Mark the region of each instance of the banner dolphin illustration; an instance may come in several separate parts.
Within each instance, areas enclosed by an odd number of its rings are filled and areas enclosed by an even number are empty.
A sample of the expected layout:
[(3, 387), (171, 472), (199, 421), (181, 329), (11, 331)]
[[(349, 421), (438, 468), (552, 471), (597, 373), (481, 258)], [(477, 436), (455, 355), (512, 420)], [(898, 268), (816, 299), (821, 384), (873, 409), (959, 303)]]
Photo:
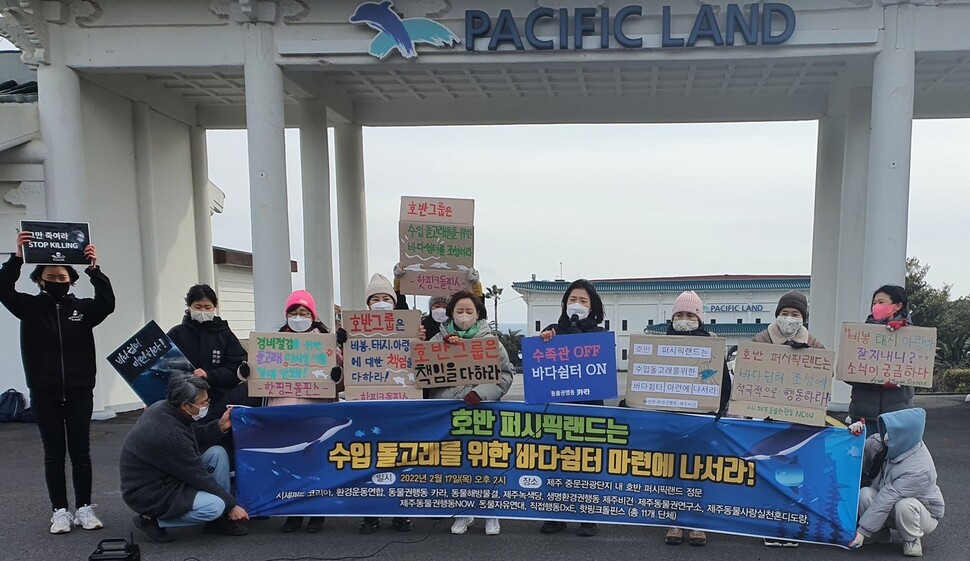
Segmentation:
[(244, 448), (243, 451), (250, 452), (277, 454), (285, 454), (295, 452), (302, 451), (315, 444), (323, 442), (344, 428), (348, 427), (352, 424), (352, 420), (347, 420), (345, 423), (337, 425), (327, 430), (317, 439), (288, 446), (273, 448)]

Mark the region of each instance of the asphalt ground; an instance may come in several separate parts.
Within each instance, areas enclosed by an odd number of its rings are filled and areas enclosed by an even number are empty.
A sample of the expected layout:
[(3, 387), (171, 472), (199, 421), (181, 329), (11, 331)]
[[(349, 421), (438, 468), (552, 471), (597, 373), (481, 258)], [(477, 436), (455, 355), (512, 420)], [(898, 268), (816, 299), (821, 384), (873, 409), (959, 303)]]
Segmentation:
[[(574, 524), (560, 534), (540, 535), (538, 521), (503, 521), (500, 536), (484, 536), (484, 520), (477, 520), (463, 536), (450, 535), (450, 520), (415, 519), (414, 533), (394, 533), (387, 521), (375, 535), (357, 534), (358, 518), (329, 518), (321, 534), (281, 533), (281, 518), (249, 521), (250, 535), (242, 537), (209, 536), (196, 529), (171, 530), (176, 541), (169, 544), (150, 544), (135, 536), (142, 549), (142, 559), (171, 561), (262, 560), (288, 558), (405, 560), (426, 561), (437, 559), (483, 561), (493, 559), (577, 561), (635, 559), (654, 559), (718, 561), (880, 559), (902, 558), (901, 544), (864, 546), (860, 551), (847, 551), (834, 547), (806, 545), (796, 548), (765, 548), (759, 539), (710, 533), (706, 547), (674, 546), (663, 544), (663, 528), (600, 524), (597, 537), (576, 537)], [(101, 539), (129, 536), (132, 514), (122, 502), (118, 488), (118, 455), (125, 436), (138, 414), (128, 412), (112, 420), (93, 422), (91, 443), (94, 468), (94, 500), (106, 528), (95, 532), (77, 529), (65, 535), (49, 535), (49, 506), (43, 476), (42, 449), (36, 425), (0, 423), (0, 561), (31, 560), (87, 560)], [(917, 396), (916, 404), (929, 412), (925, 440), (935, 460), (948, 511), (935, 533), (923, 539), (924, 557), (934, 560), (970, 560), (970, 458), (967, 435), (970, 424), (970, 404), (964, 403), (964, 396)]]

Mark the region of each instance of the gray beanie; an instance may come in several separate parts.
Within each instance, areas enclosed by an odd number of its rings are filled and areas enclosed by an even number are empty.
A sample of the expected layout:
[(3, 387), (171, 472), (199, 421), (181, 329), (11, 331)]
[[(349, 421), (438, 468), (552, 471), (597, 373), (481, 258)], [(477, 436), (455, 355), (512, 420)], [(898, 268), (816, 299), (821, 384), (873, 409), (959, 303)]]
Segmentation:
[(436, 295), (430, 297), (428, 305), (429, 312), (434, 308), (435, 304), (442, 304), (447, 305), (449, 298), (445, 296), (440, 295)]

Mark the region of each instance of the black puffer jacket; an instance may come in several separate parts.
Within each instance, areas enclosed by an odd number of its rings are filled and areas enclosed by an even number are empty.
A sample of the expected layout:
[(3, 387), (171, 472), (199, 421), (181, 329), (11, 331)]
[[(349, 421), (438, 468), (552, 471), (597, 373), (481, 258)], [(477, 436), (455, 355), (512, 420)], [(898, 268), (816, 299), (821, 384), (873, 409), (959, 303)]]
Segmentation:
[[(848, 382), (852, 388), (849, 407), (849, 415), (855, 419), (865, 418), (873, 421), (881, 414), (914, 407), (914, 397), (915, 391), (913, 386), (900, 386), (888, 387), (878, 384), (855, 382)], [(909, 315), (904, 313), (881, 321), (875, 320), (870, 314), (865, 323), (885, 325), (890, 321), (906, 321), (906, 325), (911, 325), (911, 319)]]
[(70, 293), (57, 301), (45, 291), (33, 296), (16, 291), (15, 284), (20, 275), (23, 259), (14, 255), (0, 267), (0, 301), (21, 323), (21, 351), (26, 380), (32, 397), (62, 401), (91, 397), (96, 382), (97, 358), (93, 329), (114, 311), (115, 299), (110, 282), (98, 267), (84, 269), (94, 288), (95, 298), (78, 298)]
[(237, 373), (239, 366), (247, 358), (247, 354), (225, 320), (217, 316), (211, 321), (202, 323), (194, 322), (187, 312), (181, 324), (174, 327), (167, 334), (195, 368), (205, 369), (210, 387), (208, 392), (211, 400), (215, 403), (220, 402), (224, 394), (242, 382)]
[[(548, 326), (542, 331), (553, 331), (558, 335), (569, 335), (586, 333), (607, 332), (605, 328), (597, 324), (593, 319), (588, 317), (578, 321), (574, 321), (562, 314), (557, 323)], [(590, 400), (584, 401), (569, 402), (574, 404), (597, 405), (604, 405), (604, 400)]]

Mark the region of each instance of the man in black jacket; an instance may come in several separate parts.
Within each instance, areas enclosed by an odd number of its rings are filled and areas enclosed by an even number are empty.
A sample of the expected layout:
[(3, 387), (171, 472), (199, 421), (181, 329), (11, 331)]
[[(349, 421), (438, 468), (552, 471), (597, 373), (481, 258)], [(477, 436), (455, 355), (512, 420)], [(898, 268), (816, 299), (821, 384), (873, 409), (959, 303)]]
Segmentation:
[(205, 416), (209, 407), (208, 384), (203, 378), (192, 376), (173, 376), (169, 381), (166, 399), (152, 404), (142, 415), (128, 434), (120, 455), (120, 485), (124, 502), (137, 513), (133, 523), (153, 542), (169, 542), (173, 540), (165, 528), (203, 525), (204, 532), (238, 536), (248, 534), (247, 529), (235, 522), (248, 519), (246, 511), (238, 505), (230, 491), (229, 460), (226, 450), (221, 444), (226, 442), (231, 426), (230, 412), (226, 411), (218, 421), (202, 424), (196, 422)]
[[(115, 298), (109, 281), (96, 264), (97, 255), (93, 244), (85, 247), (85, 255), (91, 264), (85, 270), (94, 288), (95, 298), (78, 298), (68, 292), (80, 276), (71, 266), (39, 265), (29, 276), (42, 289), (38, 295), (21, 294), (15, 288), (23, 263), (23, 247), (31, 240), (31, 232), (21, 232), (17, 237), (16, 252), (0, 269), (0, 301), (20, 322), (22, 358), (28, 388), (44, 448), (45, 477), (53, 511), (50, 533), (61, 534), (69, 532), (73, 524), (92, 531), (103, 526), (95, 514), (91, 503), (92, 471), (89, 449), (89, 437), (97, 363), (93, 330), (115, 309)], [(76, 511), (73, 515), (69, 512), (65, 474), (65, 455), (70, 452)]]

